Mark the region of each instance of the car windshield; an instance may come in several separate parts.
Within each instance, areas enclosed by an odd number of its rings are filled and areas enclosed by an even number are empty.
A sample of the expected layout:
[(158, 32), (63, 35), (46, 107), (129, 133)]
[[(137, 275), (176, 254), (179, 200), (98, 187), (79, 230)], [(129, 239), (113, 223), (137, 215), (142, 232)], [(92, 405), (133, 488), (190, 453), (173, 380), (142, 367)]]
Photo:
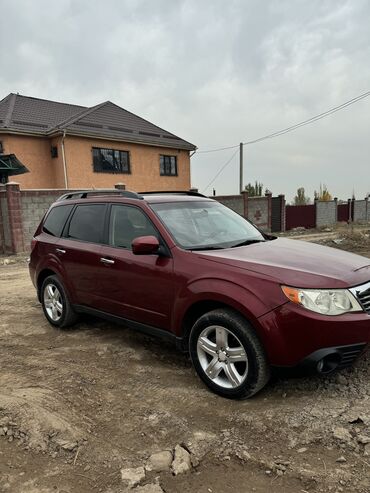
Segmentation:
[(176, 202), (153, 204), (151, 206), (175, 240), (178, 245), (187, 250), (202, 250), (227, 248), (265, 241), (263, 235), (250, 223), (238, 214), (230, 209), (215, 201), (188, 201), (186, 202)]

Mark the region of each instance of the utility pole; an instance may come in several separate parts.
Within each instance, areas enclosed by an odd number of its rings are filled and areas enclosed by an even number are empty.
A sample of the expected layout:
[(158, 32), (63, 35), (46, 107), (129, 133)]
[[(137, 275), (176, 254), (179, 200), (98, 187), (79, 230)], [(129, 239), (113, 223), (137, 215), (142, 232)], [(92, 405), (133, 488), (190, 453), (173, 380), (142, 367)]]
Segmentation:
[(241, 194), (243, 190), (243, 143), (240, 143), (240, 169), (239, 188), (239, 193)]

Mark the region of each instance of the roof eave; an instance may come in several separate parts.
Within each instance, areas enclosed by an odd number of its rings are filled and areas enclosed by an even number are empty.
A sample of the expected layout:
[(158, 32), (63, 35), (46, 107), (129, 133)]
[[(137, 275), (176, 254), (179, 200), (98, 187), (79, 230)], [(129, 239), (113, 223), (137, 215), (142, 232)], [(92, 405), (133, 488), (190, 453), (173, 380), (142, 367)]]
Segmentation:
[[(71, 130), (66, 130), (66, 135), (101, 140), (120, 142), (124, 142), (150, 146), (170, 148), (184, 150), (192, 151), (198, 149), (194, 144), (188, 143), (184, 141), (184, 144), (180, 144), (162, 143), (157, 142), (148, 140), (147, 141), (143, 141), (127, 138), (122, 138), (102, 136), (91, 134), (82, 133)], [(46, 136), (53, 137), (64, 134), (64, 130), (60, 130), (48, 133), (47, 132)]]
[[(159, 147), (183, 150), (192, 151), (197, 150), (196, 146), (190, 143), (179, 144), (163, 143), (147, 140), (148, 141), (143, 141), (127, 138), (122, 138), (102, 136), (91, 134), (81, 133), (69, 130), (65, 134), (72, 136), (102, 140), (120, 142), (124, 142), (142, 145)], [(36, 137), (51, 138), (61, 135), (65, 132), (61, 129), (44, 132), (33, 131), (29, 130), (25, 131), (24, 130), (0, 127), (0, 134), (6, 134), (30, 136)]]
[(0, 127), (0, 133), (3, 134), (14, 134), (30, 136), (47, 137), (47, 136), (45, 132), (26, 130), (28, 131), (23, 130), (6, 127)]

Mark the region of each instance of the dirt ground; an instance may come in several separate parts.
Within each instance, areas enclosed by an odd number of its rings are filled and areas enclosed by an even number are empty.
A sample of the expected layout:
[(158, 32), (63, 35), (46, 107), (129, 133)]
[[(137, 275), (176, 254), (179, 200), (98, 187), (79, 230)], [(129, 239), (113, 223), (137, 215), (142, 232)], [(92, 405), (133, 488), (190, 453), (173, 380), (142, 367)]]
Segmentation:
[[(370, 493), (370, 355), (362, 358), (353, 368), (328, 378), (274, 378), (262, 392), (250, 400), (240, 402), (223, 399), (208, 391), (197, 377), (187, 357), (161, 341), (97, 319), (85, 318), (71, 331), (54, 330), (47, 322), (37, 301), (24, 258), (0, 267), (0, 492), (23, 493), (117, 493), (127, 491), (139, 492), (194, 493), (264, 492), (283, 493), (327, 492)], [(143, 469), (152, 453), (168, 450), (172, 453), (178, 444), (191, 463), (189, 471), (176, 475), (169, 469), (158, 472)], [(353, 234), (345, 231), (329, 237), (317, 237), (314, 241), (350, 250), (370, 257), (370, 241), (364, 229)], [(139, 468), (140, 477), (131, 491), (121, 477), (121, 469)]]

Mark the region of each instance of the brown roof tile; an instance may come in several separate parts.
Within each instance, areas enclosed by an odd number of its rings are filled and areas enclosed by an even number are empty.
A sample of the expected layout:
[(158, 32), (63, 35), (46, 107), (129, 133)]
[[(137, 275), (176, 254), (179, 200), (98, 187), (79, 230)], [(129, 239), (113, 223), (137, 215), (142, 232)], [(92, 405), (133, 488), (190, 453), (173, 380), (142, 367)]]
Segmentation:
[(81, 106), (62, 103), (14, 94), (10, 94), (0, 102), (0, 131), (5, 129), (22, 133), (31, 133), (43, 135), (51, 135), (64, 131), (68, 134), (86, 136), (156, 145), (181, 149), (193, 150), (197, 148), (192, 144), (132, 113), (108, 101), (89, 108)]

